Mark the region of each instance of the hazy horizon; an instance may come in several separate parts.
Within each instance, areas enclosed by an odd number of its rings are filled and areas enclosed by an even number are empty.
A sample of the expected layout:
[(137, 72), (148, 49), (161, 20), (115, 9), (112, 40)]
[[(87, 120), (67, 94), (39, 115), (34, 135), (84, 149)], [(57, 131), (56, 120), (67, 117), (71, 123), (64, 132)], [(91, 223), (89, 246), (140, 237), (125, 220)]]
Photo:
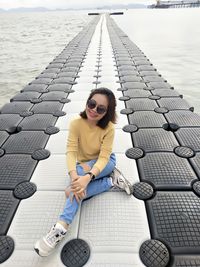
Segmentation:
[(8, 10), (14, 8), (31, 8), (42, 7), (50, 9), (55, 9), (82, 8), (94, 8), (100, 6), (121, 5), (136, 4), (140, 4), (149, 5), (154, 3), (156, 1), (152, 0), (135, 0), (129, 1), (131, 0), (124, 0), (122, 4), (120, 0), (85, 0), (84, 5), (82, 0), (57, 0), (56, 2), (53, 0), (42, 0), (44, 1), (38, 0), (1, 0), (0, 7), (2, 9)]

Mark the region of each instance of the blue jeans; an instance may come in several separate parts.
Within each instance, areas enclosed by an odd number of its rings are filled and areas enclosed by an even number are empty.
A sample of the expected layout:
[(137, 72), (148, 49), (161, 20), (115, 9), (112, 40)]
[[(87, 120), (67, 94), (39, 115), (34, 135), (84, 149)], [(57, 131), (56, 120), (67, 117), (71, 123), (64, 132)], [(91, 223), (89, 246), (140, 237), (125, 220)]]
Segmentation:
[[(85, 199), (89, 198), (93, 196), (109, 190), (112, 186), (110, 175), (114, 168), (116, 164), (116, 158), (114, 153), (112, 153), (110, 157), (109, 161), (106, 166), (99, 175), (95, 177), (95, 179), (91, 181), (88, 185), (86, 189), (86, 195)], [(71, 224), (76, 213), (78, 209), (79, 205), (79, 204), (74, 196), (72, 203), (68, 196), (66, 200), (65, 206), (63, 211), (59, 218), (62, 222), (63, 221), (68, 224)], [(83, 176), (85, 173), (82, 167), (78, 163), (76, 167), (77, 173), (78, 175)], [(91, 169), (97, 160), (92, 160), (85, 163), (91, 167)]]

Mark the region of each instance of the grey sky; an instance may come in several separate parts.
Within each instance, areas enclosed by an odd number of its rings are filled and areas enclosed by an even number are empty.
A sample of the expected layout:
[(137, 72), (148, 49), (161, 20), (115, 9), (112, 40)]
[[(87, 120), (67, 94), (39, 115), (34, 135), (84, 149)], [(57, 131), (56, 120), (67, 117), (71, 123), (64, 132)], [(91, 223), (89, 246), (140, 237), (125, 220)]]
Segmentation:
[(82, 7), (94, 7), (103, 5), (120, 4), (138, 3), (145, 4), (151, 4), (155, 2), (155, 0), (105, 0), (0, 0), (0, 8), (9, 9), (9, 8), (26, 7), (34, 7), (41, 6), (49, 8), (68, 8), (75, 7), (73, 8)]

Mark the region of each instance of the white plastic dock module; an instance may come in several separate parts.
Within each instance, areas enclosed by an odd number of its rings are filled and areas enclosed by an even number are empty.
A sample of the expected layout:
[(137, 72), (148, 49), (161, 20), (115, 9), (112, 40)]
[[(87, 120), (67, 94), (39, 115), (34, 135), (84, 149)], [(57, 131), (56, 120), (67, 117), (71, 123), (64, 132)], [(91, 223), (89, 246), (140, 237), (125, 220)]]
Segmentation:
[[(125, 151), (132, 146), (131, 135), (123, 132), (122, 128), (128, 123), (126, 116), (118, 112), (124, 108), (123, 103), (117, 99), (122, 95), (117, 89), (119, 86), (115, 64), (112, 49), (106, 24), (106, 17), (102, 15), (92, 38), (85, 61), (81, 70), (78, 74), (80, 77), (75, 81), (78, 83), (71, 88), (76, 92), (70, 94), (71, 102), (65, 104), (63, 108), (67, 115), (59, 118), (55, 126), (59, 128), (60, 132), (51, 136), (46, 146), (51, 153), (49, 158), (39, 162), (30, 181), (37, 185), (37, 191), (33, 196), (26, 200), (22, 200), (10, 227), (8, 234), (15, 240), (15, 248), (12, 256), (1, 266), (8, 267), (63, 267), (64, 265), (61, 260), (60, 255), (63, 246), (70, 240), (74, 238), (79, 238), (85, 240), (88, 244), (90, 248), (90, 257), (85, 266), (89, 267), (140, 267), (144, 266), (139, 258), (139, 248), (144, 241), (150, 238), (149, 228), (147, 220), (144, 202), (138, 200), (132, 196), (128, 196), (124, 192), (114, 191), (104, 193), (83, 202), (65, 239), (58, 247), (52, 255), (46, 258), (42, 258), (37, 255), (33, 249), (35, 241), (48, 232), (50, 228), (57, 220), (64, 206), (65, 200), (64, 188), (71, 183), (67, 174), (65, 158), (66, 146), (66, 142), (70, 120), (74, 118), (85, 108), (85, 104), (91, 90), (98, 87), (106, 87), (112, 90), (116, 96), (117, 102), (118, 123), (116, 125), (116, 132), (114, 145), (114, 149), (117, 159), (117, 165), (132, 184), (139, 182), (138, 174), (135, 160), (128, 159), (125, 155)], [(101, 71), (97, 72), (97, 53), (100, 46), (102, 54), (100, 65)], [(97, 78), (99, 83), (95, 83), (97, 73), (102, 76)]]

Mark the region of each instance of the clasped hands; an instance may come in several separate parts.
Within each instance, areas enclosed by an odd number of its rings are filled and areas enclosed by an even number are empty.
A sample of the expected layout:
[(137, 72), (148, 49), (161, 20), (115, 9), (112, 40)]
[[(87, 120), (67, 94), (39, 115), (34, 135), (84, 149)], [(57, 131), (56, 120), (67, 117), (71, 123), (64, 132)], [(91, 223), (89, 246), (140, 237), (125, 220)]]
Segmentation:
[(88, 183), (89, 185), (90, 180), (90, 176), (89, 175), (86, 175), (82, 176), (77, 176), (72, 179), (71, 185), (67, 188), (65, 192), (66, 192), (66, 196), (70, 198), (71, 202), (72, 202), (74, 197), (76, 198), (77, 202), (80, 202), (86, 195), (86, 190)]

